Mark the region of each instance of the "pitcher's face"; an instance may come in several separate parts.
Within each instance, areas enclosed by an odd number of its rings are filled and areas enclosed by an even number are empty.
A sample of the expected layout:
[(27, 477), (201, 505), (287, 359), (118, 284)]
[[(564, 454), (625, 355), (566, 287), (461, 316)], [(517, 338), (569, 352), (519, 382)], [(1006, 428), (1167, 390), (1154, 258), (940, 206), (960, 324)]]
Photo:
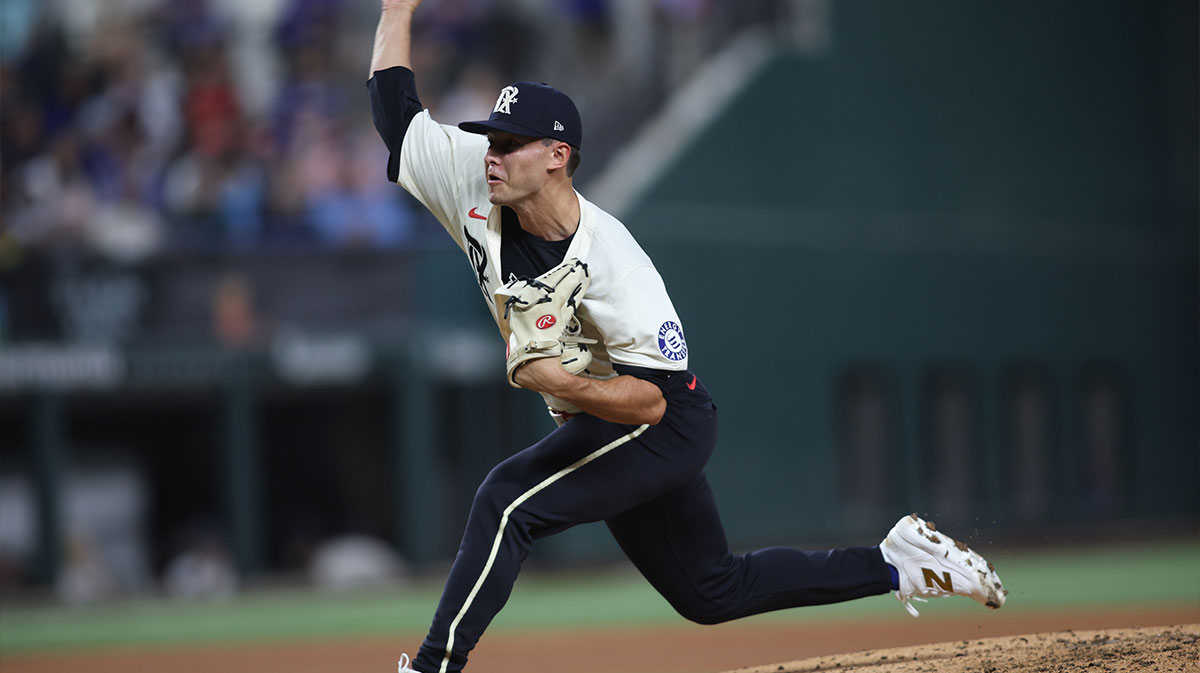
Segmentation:
[(489, 147), (485, 155), (485, 166), (489, 200), (494, 205), (514, 205), (540, 190), (549, 177), (554, 145), (545, 145), (540, 138), (517, 135), (500, 131), (492, 131), (487, 134)]

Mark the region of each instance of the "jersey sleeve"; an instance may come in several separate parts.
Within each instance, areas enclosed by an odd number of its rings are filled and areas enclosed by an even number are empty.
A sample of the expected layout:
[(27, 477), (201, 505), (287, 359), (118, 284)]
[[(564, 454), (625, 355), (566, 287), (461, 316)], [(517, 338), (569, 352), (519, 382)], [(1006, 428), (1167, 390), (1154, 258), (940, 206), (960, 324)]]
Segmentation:
[(412, 71), (401, 66), (375, 71), (367, 83), (374, 126), (390, 152), (386, 172), (390, 181), (397, 182), (400, 150), (407, 129), (413, 117), (424, 109), (416, 92), (415, 77)]
[(458, 210), (477, 203), (487, 203), (484, 164), (483, 160), (488, 143), (484, 136), (467, 133), (453, 126), (437, 124), (426, 110), (415, 116), (409, 125), (401, 150), (397, 182), (422, 203), (448, 231), (461, 248), (465, 249), (461, 232), (455, 224), (455, 215)]
[(410, 70), (398, 67), (376, 72), (367, 84), (371, 93), (373, 117), (377, 128), (391, 152), (388, 168), (389, 178), (402, 186), (433, 214), (461, 248), (466, 249), (461, 230), (455, 224), (457, 211), (472, 204), (486, 203), (486, 182), (484, 178), (483, 158), (487, 148), (485, 136), (467, 133), (453, 126), (439, 124), (421, 107), (415, 91), (415, 80)]
[(609, 358), (613, 364), (670, 371), (686, 369), (688, 364), (687, 349), (679, 319), (671, 302), (661, 277), (652, 266), (641, 266), (633, 269), (611, 287), (602, 301), (589, 302), (585, 299), (583, 306), (588, 310), (590, 318), (602, 333)]

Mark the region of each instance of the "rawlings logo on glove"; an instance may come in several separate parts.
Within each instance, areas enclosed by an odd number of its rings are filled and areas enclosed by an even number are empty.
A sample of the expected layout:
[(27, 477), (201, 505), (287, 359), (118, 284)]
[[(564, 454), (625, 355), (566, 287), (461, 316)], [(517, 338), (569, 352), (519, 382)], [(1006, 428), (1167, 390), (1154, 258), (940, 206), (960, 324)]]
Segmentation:
[(591, 361), (591, 354), (586, 345), (596, 341), (580, 336), (580, 325), (574, 314), (590, 282), (587, 265), (573, 257), (535, 279), (511, 281), (495, 292), (496, 306), (505, 306), (501, 329), (507, 344), (507, 378), (512, 387), (520, 387), (513, 378), (516, 368), (528, 360), (558, 356), (569, 373), (576, 374), (584, 370)]

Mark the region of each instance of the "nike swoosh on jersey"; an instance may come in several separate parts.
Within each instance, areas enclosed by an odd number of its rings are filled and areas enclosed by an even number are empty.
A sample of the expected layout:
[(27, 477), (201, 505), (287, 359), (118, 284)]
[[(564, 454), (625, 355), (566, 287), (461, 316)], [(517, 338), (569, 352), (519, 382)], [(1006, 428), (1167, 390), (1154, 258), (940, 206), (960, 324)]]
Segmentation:
[(486, 220), (488, 219), (486, 215), (482, 215), (478, 213), (476, 208), (474, 206), (468, 213), (469, 217), (476, 219)]
[(687, 384), (688, 389), (693, 390), (695, 390), (695, 388), (697, 380), (695, 375), (693, 375), (693, 377), (692, 381)]

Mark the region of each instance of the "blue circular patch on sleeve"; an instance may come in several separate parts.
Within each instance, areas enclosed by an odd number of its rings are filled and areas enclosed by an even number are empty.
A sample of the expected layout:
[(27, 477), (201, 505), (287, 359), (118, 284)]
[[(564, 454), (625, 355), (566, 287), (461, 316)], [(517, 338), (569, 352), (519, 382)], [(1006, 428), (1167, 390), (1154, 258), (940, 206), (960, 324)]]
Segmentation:
[(682, 361), (688, 356), (688, 350), (682, 329), (675, 321), (665, 321), (658, 330), (658, 346), (660, 351), (664, 356), (673, 361)]

